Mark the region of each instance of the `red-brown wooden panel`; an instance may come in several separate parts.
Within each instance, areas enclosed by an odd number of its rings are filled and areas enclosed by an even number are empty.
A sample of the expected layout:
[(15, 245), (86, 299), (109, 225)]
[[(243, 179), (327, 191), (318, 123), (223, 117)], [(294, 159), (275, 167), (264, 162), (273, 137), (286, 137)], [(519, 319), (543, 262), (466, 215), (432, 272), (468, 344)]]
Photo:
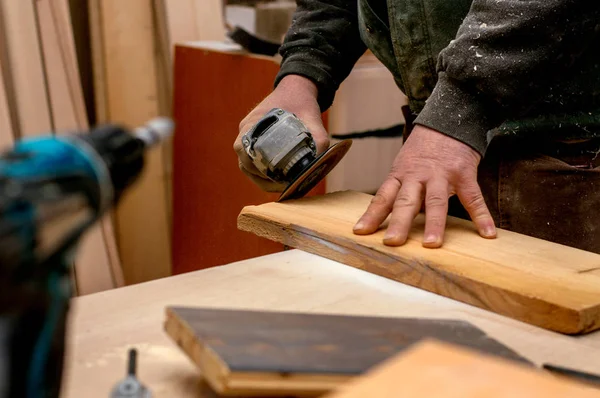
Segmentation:
[[(224, 264), (240, 260), (276, 252), (284, 249), (281, 245), (238, 230), (237, 217), (243, 206), (276, 200), (279, 195), (262, 192), (238, 168), (237, 156), (233, 150), (233, 143), (238, 133), (238, 125), (245, 115), (267, 95), (271, 92), (279, 65), (269, 58), (249, 56), (196, 48), (181, 45), (176, 47), (174, 71), (174, 117), (176, 125), (174, 140), (173, 167), (173, 273), (177, 274)], [(325, 187), (323, 182), (309, 194), (325, 193)]]

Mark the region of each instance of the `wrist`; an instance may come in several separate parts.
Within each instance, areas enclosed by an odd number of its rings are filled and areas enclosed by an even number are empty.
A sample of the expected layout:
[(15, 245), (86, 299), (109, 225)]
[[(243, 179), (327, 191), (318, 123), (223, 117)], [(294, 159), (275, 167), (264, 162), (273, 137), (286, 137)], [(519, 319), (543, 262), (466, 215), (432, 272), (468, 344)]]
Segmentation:
[(500, 125), (503, 119), (503, 112), (496, 103), (478, 92), (475, 88), (464, 84), (450, 77), (444, 72), (439, 72), (438, 81), (426, 104), (414, 121), (414, 125), (421, 125), (439, 132), (456, 139), (470, 146), (484, 156), (488, 145), (487, 132)]
[(277, 86), (276, 90), (280, 90), (292, 92), (296, 95), (301, 94), (310, 96), (316, 100), (318, 96), (318, 89), (313, 81), (303, 76), (290, 74), (286, 76), (281, 80)]

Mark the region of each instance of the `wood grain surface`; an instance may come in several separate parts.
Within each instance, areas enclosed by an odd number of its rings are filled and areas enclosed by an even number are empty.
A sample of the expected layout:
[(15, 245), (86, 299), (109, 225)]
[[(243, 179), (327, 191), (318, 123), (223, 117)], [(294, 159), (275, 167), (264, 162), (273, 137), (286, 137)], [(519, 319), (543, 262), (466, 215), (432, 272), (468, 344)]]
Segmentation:
[(186, 307), (167, 308), (165, 327), (168, 334), (199, 367), (216, 391), (229, 394), (278, 395), (292, 394), (297, 395), (322, 394), (353, 377), (361, 374), (424, 338), (434, 338), (523, 363), (529, 363), (523, 357), (491, 338), (468, 322), (449, 319), (394, 318), (344, 315), (332, 315), (271, 311), (250, 311)]
[[(9, 100), (14, 100), (16, 111), (15, 120), (18, 131), (14, 132), (17, 137), (29, 137), (50, 132), (52, 128), (50, 108), (46, 88), (45, 74), (35, 5), (33, 1), (22, 1), (0, 0), (0, 14), (3, 18), (3, 41), (7, 51), (6, 64), (2, 66), (9, 75), (10, 87)], [(9, 83), (5, 79), (5, 84)]]
[(428, 340), (417, 344), (406, 351), (392, 358), (365, 375), (355, 379), (322, 398), (423, 398), (518, 398), (600, 398), (600, 390), (569, 380), (559, 378), (538, 369), (531, 369), (468, 349), (433, 340)]
[(349, 191), (293, 201), (245, 207), (238, 218), (238, 228), (275, 241), (313, 253), (392, 279), (548, 329), (567, 334), (586, 333), (600, 328), (600, 255), (576, 249), (499, 229), (497, 239), (487, 240), (478, 236), (471, 222), (452, 218), (448, 220), (445, 245), (439, 249), (426, 249), (421, 246), (424, 220), (422, 214), (417, 217), (407, 243), (401, 247), (389, 247), (382, 244), (385, 225), (374, 235), (358, 236), (353, 234), (352, 227), (366, 209), (373, 196)]
[[(3, 58), (0, 53), (0, 146), (3, 148), (13, 145), (15, 137), (13, 129), (13, 123), (7, 89), (6, 89), (4, 68), (7, 66), (3, 64)], [(0, 21), (0, 34), (2, 34), (2, 22)], [(2, 43), (0, 43), (0, 52), (2, 47)], [(4, 40), (0, 36), (0, 41)], [(0, 19), (2, 18), (0, 13)]]
[[(154, 117), (161, 116), (157, 74), (157, 56), (152, 0), (103, 0), (90, 6), (99, 6), (93, 12), (93, 23), (101, 22), (101, 26), (93, 29), (94, 35), (93, 45), (102, 45), (101, 54), (96, 54), (96, 59), (103, 59), (103, 73), (96, 76), (105, 86), (106, 107), (101, 107), (100, 111), (105, 113), (106, 121), (122, 124), (131, 129), (144, 124)], [(171, 274), (169, 221), (168, 217), (163, 144), (146, 153), (145, 167), (136, 183), (123, 197), (115, 210), (115, 229), (125, 282), (131, 284), (164, 277)], [(100, 32), (101, 38), (95, 37)]]

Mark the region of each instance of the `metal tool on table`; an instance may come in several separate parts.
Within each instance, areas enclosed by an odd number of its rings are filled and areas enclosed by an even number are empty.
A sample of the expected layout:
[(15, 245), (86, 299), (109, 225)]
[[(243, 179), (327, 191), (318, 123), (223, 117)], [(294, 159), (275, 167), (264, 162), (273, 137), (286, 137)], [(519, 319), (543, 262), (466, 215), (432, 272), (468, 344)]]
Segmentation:
[(279, 108), (273, 108), (242, 137), (242, 144), (246, 152), (260, 172), (273, 181), (288, 184), (277, 201), (302, 197), (318, 184), (343, 158), (351, 146), (352, 140), (343, 140), (334, 145), (318, 156), (315, 142), (310, 132), (306, 127), (294, 114)]
[(131, 131), (116, 125), (102, 125), (92, 130), (70, 135), (50, 135), (21, 140), (0, 156), (0, 348), (0, 397), (46, 398), (59, 396), (62, 380), (65, 332), (71, 291), (70, 269), (81, 237), (119, 200), (122, 195), (138, 178), (144, 166), (145, 152), (171, 135), (174, 126), (170, 120), (160, 118), (151, 121), (146, 125)]
[(134, 349), (129, 350), (129, 354), (126, 378), (117, 384), (113, 389), (111, 396), (111, 398), (151, 398), (152, 396), (149, 390), (138, 380), (136, 375), (137, 361), (137, 351)]

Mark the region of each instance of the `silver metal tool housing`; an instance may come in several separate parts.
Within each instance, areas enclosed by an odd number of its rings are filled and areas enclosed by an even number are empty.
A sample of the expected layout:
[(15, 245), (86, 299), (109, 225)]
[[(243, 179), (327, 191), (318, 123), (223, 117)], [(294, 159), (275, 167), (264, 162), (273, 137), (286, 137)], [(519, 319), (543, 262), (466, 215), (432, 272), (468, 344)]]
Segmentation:
[(260, 172), (276, 182), (291, 182), (316, 159), (316, 145), (312, 136), (306, 127), (294, 114), (279, 108), (275, 108), (270, 111), (249, 131), (242, 138), (242, 144), (246, 152)]

